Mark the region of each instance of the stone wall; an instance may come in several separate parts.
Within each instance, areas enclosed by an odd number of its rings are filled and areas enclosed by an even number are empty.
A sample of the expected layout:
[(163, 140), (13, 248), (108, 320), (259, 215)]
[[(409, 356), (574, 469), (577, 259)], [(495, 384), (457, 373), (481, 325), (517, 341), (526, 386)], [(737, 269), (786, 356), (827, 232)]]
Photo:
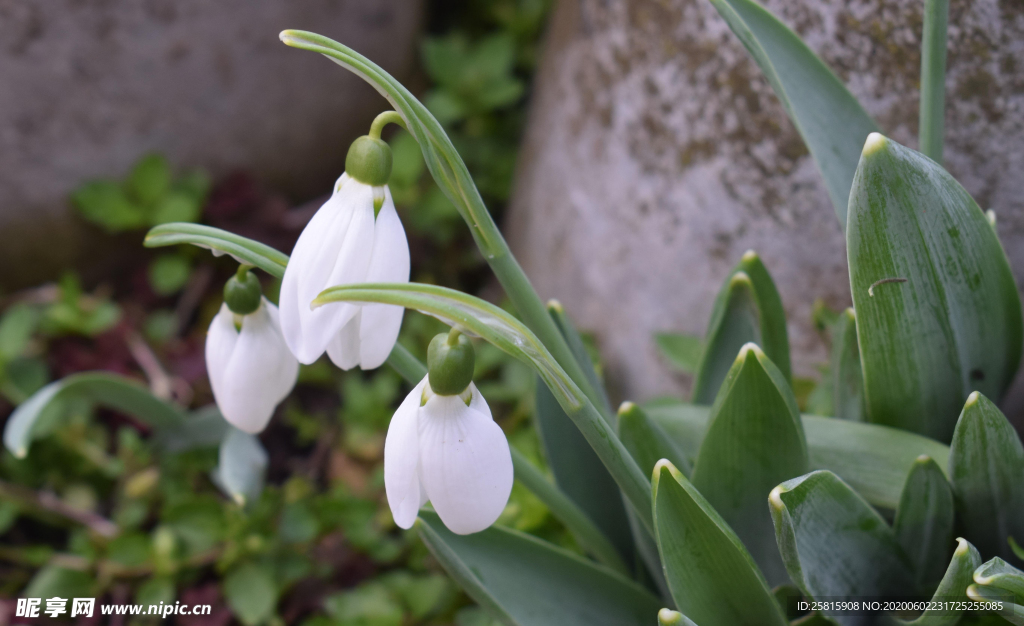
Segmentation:
[[(658, 330), (704, 334), (713, 299), (725, 275), (747, 248), (758, 250), (778, 284), (787, 311), (796, 374), (815, 375), (814, 364), (825, 359), (825, 348), (810, 324), (812, 304), (819, 296), (836, 309), (850, 305), (844, 240), (821, 179), (798, 134), (757, 67), (707, 0), (560, 0), (554, 17), (532, 107), (528, 137), (520, 159), (515, 197), (507, 224), (516, 254), (543, 297), (558, 297), (583, 328), (595, 330), (619, 396), (640, 399), (684, 389), (688, 384), (660, 359), (650, 336)], [(1024, 4), (1003, 0), (953, 0), (950, 18), (946, 165), (983, 206), (998, 213), (1000, 234), (1019, 280), (1024, 274)], [(763, 4), (800, 33), (839, 75), (891, 137), (916, 148), (921, 4), (890, 0), (765, 0)]]
[(0, 207), (0, 287), (13, 288), (50, 276), (66, 264), (89, 265), (96, 256), (107, 254), (102, 236), (73, 217), (67, 205), (68, 193), (85, 178), (121, 176), (142, 153), (153, 150), (167, 154), (174, 165), (205, 167), (215, 173), (241, 167), (299, 199), (322, 193), (341, 172), (348, 144), (387, 103), (357, 77), (317, 55), (281, 45), (277, 34), (286, 27), (313, 30), (352, 46), (403, 80), (414, 68), (421, 16), (420, 0), (62, 0), (27, 2), (0, 0)]

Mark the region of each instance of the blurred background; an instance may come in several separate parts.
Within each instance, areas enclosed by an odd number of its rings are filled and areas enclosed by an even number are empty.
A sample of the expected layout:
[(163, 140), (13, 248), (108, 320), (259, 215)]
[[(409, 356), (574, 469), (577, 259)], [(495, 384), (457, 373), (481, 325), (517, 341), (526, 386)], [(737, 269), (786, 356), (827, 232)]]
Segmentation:
[[(0, 335), (0, 420), (46, 383), (79, 371), (102, 369), (133, 376), (182, 407), (198, 410), (212, 402), (203, 359), (205, 333), (233, 264), (192, 248), (147, 250), (140, 244), (147, 228), (168, 221), (197, 221), (240, 233), (287, 252), (341, 173), (348, 145), (388, 103), (362, 81), (323, 58), (280, 45), (276, 34), (286, 28), (313, 30), (345, 43), (382, 66), (417, 94), (445, 126), (543, 298), (558, 298), (584, 331), (617, 401), (684, 393), (691, 381), (658, 353), (652, 334), (665, 331), (702, 335), (720, 282), (747, 248), (758, 250), (779, 286), (788, 315), (794, 363), (808, 400), (828, 358), (822, 313), (850, 306), (843, 238), (816, 167), (767, 83), (712, 7), (704, 0), (159, 0), (0, 0)], [(405, 386), (391, 370), (341, 373), (324, 361), (302, 369), (299, 386), (261, 437), (272, 458), (263, 499), (244, 510), (223, 497), (209, 478), (217, 450), (157, 456), (143, 425), (121, 414), (68, 405), (24, 461), (0, 452), (0, 625), (12, 623), (15, 597), (100, 597), (109, 602), (209, 602), (214, 614), (179, 624), (489, 625), (491, 621), (450, 582), (414, 535), (396, 530), (383, 497), (381, 462), (385, 428)], [(985, 208), (992, 208), (1019, 283), (1024, 276), (1024, 64), (1024, 4), (1003, 0), (953, 0), (950, 11), (946, 165)], [(915, 148), (921, 7), (890, 0), (767, 0), (764, 4), (800, 33), (895, 139)], [(410, 237), (414, 280), (458, 288), (503, 303), (458, 214), (434, 185), (409, 134), (386, 131), (396, 158), (391, 188)], [(528, 370), (486, 346), (479, 346), (477, 380), (514, 446), (542, 467), (544, 462), (530, 424), (534, 382)], [(541, 504), (517, 484), (501, 522), (577, 549)], [(409, 313), (400, 341), (421, 356), (438, 323)], [(1021, 429), (1024, 388), (1019, 383), (1003, 407)]]

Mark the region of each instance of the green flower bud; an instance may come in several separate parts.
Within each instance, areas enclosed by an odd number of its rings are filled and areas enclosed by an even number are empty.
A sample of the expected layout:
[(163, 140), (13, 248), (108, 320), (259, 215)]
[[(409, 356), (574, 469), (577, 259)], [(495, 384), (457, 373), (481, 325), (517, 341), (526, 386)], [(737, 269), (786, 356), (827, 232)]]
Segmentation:
[(392, 152), (387, 143), (380, 139), (365, 135), (358, 138), (351, 144), (346, 159), (345, 169), (349, 176), (358, 181), (371, 186), (382, 186), (388, 183), (392, 168)]
[(465, 391), (472, 382), (475, 362), (475, 353), (470, 339), (454, 329), (449, 333), (441, 333), (434, 337), (429, 345), (427, 358), (429, 385), (434, 393), (447, 396), (458, 395)]
[(262, 294), (260, 284), (256, 276), (249, 272), (247, 266), (242, 266), (236, 274), (225, 285), (223, 294), (225, 303), (232, 312), (239, 315), (247, 315), (256, 311), (260, 306)]

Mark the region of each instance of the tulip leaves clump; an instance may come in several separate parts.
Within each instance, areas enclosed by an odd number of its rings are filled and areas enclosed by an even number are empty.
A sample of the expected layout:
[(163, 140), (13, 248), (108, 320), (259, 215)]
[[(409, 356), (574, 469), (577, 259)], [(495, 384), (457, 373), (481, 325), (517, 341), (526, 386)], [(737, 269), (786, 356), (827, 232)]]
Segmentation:
[[(307, 362), (325, 351), (342, 368), (358, 362), (331, 352), (336, 333), (349, 325), (366, 369), (386, 360), (414, 388), (393, 419), (384, 479), (396, 525), (418, 528), (421, 539), (453, 579), (493, 618), (509, 625), (680, 624), (715, 626), (916, 624), (922, 626), (1024, 623), (1024, 445), (996, 404), (1012, 382), (1022, 350), (1021, 304), (1007, 259), (988, 217), (941, 164), (944, 57), (946, 4), (929, 0), (924, 26), (929, 49), (922, 64), (922, 154), (886, 138), (840, 81), (793, 32), (753, 0), (711, 0), (762, 69), (815, 158), (847, 239), (853, 307), (829, 318), (832, 355), (822, 382), (807, 396), (807, 383), (792, 376), (784, 306), (765, 262), (751, 250), (725, 278), (703, 339), (662, 333), (657, 344), (675, 364), (694, 374), (692, 400), (661, 399), (642, 406), (626, 401), (615, 413), (587, 350), (560, 303), (543, 304), (504, 242), (463, 161), (432, 112), (377, 65), (335, 41), (302, 30), (281, 33), (286, 45), (321, 53), (371, 83), (396, 109), (377, 118), (402, 125), (413, 136), (436, 183), (461, 214), (515, 312), (443, 286), (409, 283), (408, 254), (381, 269), (352, 270), (323, 229), (303, 236), (292, 259), (260, 243), (195, 224), (160, 224), (148, 234), (146, 246), (192, 243), (284, 279), (282, 314), (289, 347)], [(189, 416), (119, 377), (88, 373), (53, 383), (21, 405), (6, 426), (5, 445), (22, 457), (51, 407), (69, 397), (113, 407), (146, 421), (167, 450), (220, 443), (220, 463), (213, 477), (235, 501), (251, 501), (261, 488), (267, 456), (259, 439), (206, 414)], [(538, 380), (535, 423), (553, 481), (509, 447), (473, 381), (472, 336), (529, 365)], [(513, 476), (547, 506), (578, 544), (578, 554), (494, 523), (508, 497)], [(366, 223), (359, 234), (335, 227), (339, 237), (371, 255), (372, 221), (395, 211), (385, 191), (390, 162), (339, 188), (357, 195)], [(394, 341), (403, 308), (444, 320), (453, 330), (435, 339), (427, 367)], [(381, 319), (369, 312), (389, 312), (388, 333), (373, 335)], [(374, 149), (387, 152), (375, 121)], [(381, 227), (379, 238), (406, 241)], [(465, 439), (486, 429), (489, 439)]]

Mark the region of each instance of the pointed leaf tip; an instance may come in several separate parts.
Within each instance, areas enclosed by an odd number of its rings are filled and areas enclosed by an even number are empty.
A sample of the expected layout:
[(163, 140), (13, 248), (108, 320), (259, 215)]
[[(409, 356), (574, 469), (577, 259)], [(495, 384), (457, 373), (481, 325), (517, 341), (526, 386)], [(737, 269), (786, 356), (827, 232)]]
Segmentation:
[(627, 414), (631, 412), (636, 408), (636, 404), (631, 401), (623, 401), (617, 411), (620, 416)]
[(866, 138), (862, 152), (863, 156), (870, 156), (872, 155), (885, 146), (888, 140), (885, 136), (877, 132), (872, 132)]
[(743, 262), (752, 262), (759, 259), (757, 252), (753, 249), (749, 249), (742, 255), (741, 260)]
[(556, 299), (551, 299), (547, 302), (546, 306), (549, 312), (564, 314), (564, 308), (560, 301)]

